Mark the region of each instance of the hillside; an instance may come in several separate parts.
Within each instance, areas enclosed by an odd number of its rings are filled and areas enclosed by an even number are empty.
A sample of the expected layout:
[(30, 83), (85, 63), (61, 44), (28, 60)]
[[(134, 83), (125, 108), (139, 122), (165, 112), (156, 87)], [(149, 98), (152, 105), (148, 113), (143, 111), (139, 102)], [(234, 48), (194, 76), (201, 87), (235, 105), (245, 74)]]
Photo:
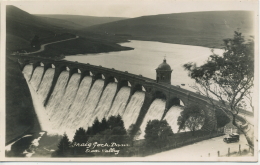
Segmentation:
[(146, 16), (118, 21), (101, 25), (97, 25), (82, 29), (82, 31), (86, 31), (110, 35), (121, 36), (127, 36), (128, 39), (156, 41), (171, 43), (183, 44), (190, 45), (195, 45), (211, 47), (220, 47), (223, 39), (228, 37), (232, 37), (234, 31), (239, 29), (244, 35), (253, 35), (253, 13), (248, 11), (211, 11), (209, 12), (203, 12), (181, 13)]
[(82, 28), (91, 26), (95, 25), (108, 23), (117, 21), (126, 19), (128, 18), (120, 17), (99, 17), (89, 16), (71, 15), (37, 15), (35, 16), (39, 16), (45, 19), (59, 20), (63, 20), (67, 22), (71, 22), (79, 26), (78, 29), (81, 27)]
[(19, 9), (19, 8), (12, 6), (7, 6), (6, 9), (6, 22), (7, 44), (7, 53), (11, 51), (16, 50), (25, 49), (30, 47), (30, 42), (32, 38), (36, 35), (38, 35), (41, 39), (41, 40), (52, 37), (66, 32), (60, 27), (50, 24), (43, 20), (24, 11)]
[[(66, 49), (59, 49), (64, 47), (61, 42), (57, 47), (54, 43), (49, 50), (49, 45), (43, 55), (41, 52), (37, 55), (50, 56), (57, 56), (61, 54), (68, 55), (72, 55), (71, 53), (75, 54), (79, 53), (83, 54), (93, 52), (97, 53), (104, 52), (113, 51), (128, 50), (131, 48), (122, 47), (115, 43), (126, 40), (120, 40), (107, 37), (101, 34), (94, 34), (90, 32), (86, 33), (81, 33), (75, 30), (82, 26), (75, 23), (65, 20), (58, 19), (54, 18), (45, 18), (38, 16), (32, 15), (14, 6), (6, 6), (6, 32), (7, 30), (6, 46), (7, 54), (17, 51), (23, 52), (23, 50), (31, 52), (37, 50), (37, 48), (32, 48), (30, 44), (36, 34), (39, 38), (41, 44), (57, 41), (70, 38), (74, 38), (77, 34), (81, 39), (77, 39), (77, 42), (71, 41), (64, 42), (66, 45)], [(80, 46), (76, 45), (79, 41), (81, 41)], [(58, 51), (60, 54), (56, 54)]]
[(22, 135), (31, 131), (31, 132), (36, 131), (40, 129), (39, 126), (38, 120), (34, 111), (33, 105), (31, 97), (25, 78), (24, 78), (22, 73), (21, 73), (19, 65), (14, 61), (6, 57), (6, 114), (6, 144), (7, 144), (15, 140)]

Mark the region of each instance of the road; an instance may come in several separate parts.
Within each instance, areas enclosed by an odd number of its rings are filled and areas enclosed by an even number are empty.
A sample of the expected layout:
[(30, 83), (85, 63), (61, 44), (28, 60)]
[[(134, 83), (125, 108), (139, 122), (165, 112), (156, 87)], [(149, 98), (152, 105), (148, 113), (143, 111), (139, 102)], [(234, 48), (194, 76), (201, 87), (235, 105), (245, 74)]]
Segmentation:
[(41, 46), (40, 50), (34, 51), (36, 52), (23, 53), (24, 55), (33, 54), (41, 52), (45, 50), (45, 46), (52, 44), (53, 44), (66, 41), (76, 39), (80, 37), (78, 36), (74, 37), (76, 38), (72, 38), (58, 41), (48, 43), (41, 45)]
[(231, 143), (227, 143), (223, 142), (223, 138), (227, 135), (223, 135), (225, 136), (222, 136), (206, 140), (190, 145), (175, 149), (163, 152), (148, 156), (149, 159), (149, 157), (154, 159), (158, 158), (158, 160), (168, 159), (170, 158), (174, 159), (174, 158), (178, 159), (183, 158), (187, 158), (187, 160), (191, 158), (209, 157), (209, 153), (211, 158), (212, 157), (218, 157), (218, 151), (220, 151), (220, 155), (222, 156), (227, 154), (228, 153), (228, 149), (229, 147), (231, 153), (236, 151), (237, 153), (239, 150), (239, 144), (241, 144), (241, 151), (242, 151), (249, 148), (247, 145), (246, 139), (245, 139), (244, 135), (240, 135), (240, 140), (239, 142)]

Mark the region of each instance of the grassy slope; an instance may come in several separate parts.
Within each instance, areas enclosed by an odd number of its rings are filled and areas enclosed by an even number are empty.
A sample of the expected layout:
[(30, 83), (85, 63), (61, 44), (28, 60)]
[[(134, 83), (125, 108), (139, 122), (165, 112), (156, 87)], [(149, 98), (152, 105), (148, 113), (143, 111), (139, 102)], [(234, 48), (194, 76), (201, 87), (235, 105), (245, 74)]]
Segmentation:
[(64, 19), (54, 18), (48, 17), (44, 15), (33, 15), (36, 17), (40, 20), (44, 21), (48, 23), (59, 27), (63, 27), (65, 29), (77, 29), (85, 27), (81, 25), (69, 20)]
[(223, 39), (228, 37), (232, 37), (234, 31), (239, 29), (243, 34), (248, 35), (253, 34), (253, 13), (245, 11), (215, 11), (210, 12), (181, 13), (175, 14), (167, 14), (150, 16), (146, 16), (124, 20), (114, 22), (100, 25), (97, 25), (82, 29), (82, 31), (88, 31), (110, 35), (128, 35), (128, 39), (148, 40), (153, 41), (191, 45), (195, 45), (211, 47), (220, 47)]
[[(59, 28), (58, 28), (49, 24), (46, 24), (44, 21), (37, 19), (37, 17), (31, 15), (13, 6), (7, 6), (6, 13), (7, 17), (6, 18), (7, 40), (7, 46), (6, 44), (7, 53), (9, 53), (13, 51), (18, 50), (29, 48), (30, 48), (30, 41), (35, 35), (39, 35), (40, 39), (53, 37), (57, 31), (58, 34), (63, 33), (63, 31), (58, 31), (63, 29)], [(8, 36), (13, 36), (11, 37)]]
[[(52, 45), (50, 49), (43, 53), (39, 53), (38, 55), (42, 55), (51, 54), (51, 56), (56, 56), (61, 54), (65, 54), (67, 55), (71, 54), (101, 52), (116, 51), (125, 50), (129, 48), (122, 47), (115, 43), (126, 41), (119, 38), (113, 38), (105, 39), (104, 35), (102, 35), (91, 33), (85, 33), (77, 32), (78, 25), (70, 21), (62, 20), (54, 18), (44, 18), (37, 16), (32, 15), (13, 6), (7, 6), (7, 44), (6, 48), (7, 50), (7, 54), (11, 53), (15, 51), (19, 51), (26, 50), (27, 52), (36, 51), (30, 47), (30, 42), (32, 38), (37, 34), (40, 38), (41, 43), (46, 43), (68, 38), (72, 38), (76, 35), (80, 35), (82, 39), (76, 42), (72, 40), (62, 43), (57, 44), (59, 45)], [(81, 40), (81, 43), (77, 42)], [(54, 54), (58, 52), (60, 54)]]
[(79, 26), (74, 28), (82, 28), (91, 26), (101, 24), (118, 21), (121, 20), (127, 19), (128, 18), (118, 17), (99, 17), (89, 16), (71, 15), (35, 15), (42, 17), (46, 19), (50, 19), (51, 20), (50, 18), (54, 19), (61, 20), (68, 22), (72, 22), (73, 24)]
[(37, 56), (52, 57), (63, 54), (64, 55), (84, 54), (89, 53), (94, 53), (107, 52), (123, 50), (129, 50), (133, 48), (123, 47), (122, 46), (115, 44), (111, 44), (105, 43), (101, 41), (97, 43), (97, 41), (84, 38), (80, 37), (80, 38), (74, 40), (63, 42), (58, 43), (49, 45), (47, 45), (44, 51), (39, 53), (33, 54), (30, 56)]

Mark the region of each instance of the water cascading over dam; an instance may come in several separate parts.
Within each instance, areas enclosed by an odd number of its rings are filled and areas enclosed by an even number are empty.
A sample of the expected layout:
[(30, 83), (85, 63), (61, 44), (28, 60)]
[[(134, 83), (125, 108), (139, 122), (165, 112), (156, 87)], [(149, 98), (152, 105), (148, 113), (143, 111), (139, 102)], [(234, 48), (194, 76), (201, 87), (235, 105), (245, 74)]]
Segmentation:
[(117, 95), (109, 112), (107, 116), (107, 118), (111, 116), (115, 116), (118, 115), (122, 116), (124, 114), (127, 102), (129, 98), (130, 94), (130, 88), (128, 87), (122, 87), (119, 91)]
[(50, 90), (54, 75), (55, 70), (53, 68), (49, 68), (45, 73), (43, 77), (37, 92), (38, 96), (39, 97), (41, 102), (44, 104), (45, 101), (49, 91)]
[(92, 81), (92, 77), (88, 76), (84, 77), (80, 84), (79, 88), (78, 88), (74, 102), (72, 104), (69, 109), (69, 113), (66, 114), (63, 121), (62, 120), (61, 125), (67, 125), (65, 126), (69, 129), (73, 129), (81, 127), (84, 127), (84, 125), (80, 125), (80, 121), (84, 120), (85, 119), (84, 117), (88, 115), (88, 111), (83, 111), (83, 108), (87, 99), (91, 86)]
[(33, 65), (31, 64), (29, 64), (25, 66), (23, 70), (23, 73), (26, 80), (29, 81), (30, 78), (32, 74), (33, 69)]
[(138, 91), (136, 92), (135, 92), (127, 106), (124, 113), (122, 119), (123, 117), (124, 124), (126, 129), (128, 129), (130, 125), (135, 123), (138, 117), (142, 106), (144, 101), (145, 95), (146, 94), (142, 91)]
[[(75, 73), (70, 77), (69, 71), (62, 71), (58, 77), (57, 81), (47, 102), (44, 103), (51, 88), (54, 77), (55, 69), (51, 68), (47, 69), (44, 74), (44, 67), (40, 66), (36, 67), (33, 73), (33, 65), (30, 64), (25, 66), (23, 72), (26, 79), (30, 80), (28, 85), (32, 86), (43, 106), (46, 104), (44, 112), (47, 118), (48, 131), (52, 133), (63, 134), (65, 131), (71, 139), (76, 131), (79, 127), (87, 128), (92, 125), (96, 117), (100, 122), (104, 116), (107, 120), (111, 115), (115, 116), (119, 114), (122, 118), (126, 129), (128, 129), (131, 125), (136, 123), (145, 99), (146, 92), (138, 90), (130, 96), (131, 87), (125, 86), (121, 87), (117, 92), (117, 82), (110, 82), (104, 87), (105, 83), (104, 79), (97, 79), (93, 82), (93, 76), (86, 76), (81, 79), (81, 73)], [(144, 132), (148, 121), (156, 119), (160, 120), (165, 110), (165, 100), (161, 99), (155, 99), (150, 106), (143, 120), (140, 128), (141, 132), (139, 139), (144, 138)], [(182, 109), (176, 106), (172, 106), (164, 117), (172, 128), (173, 132), (176, 133), (177, 128), (177, 119)]]
[(178, 118), (181, 114), (182, 110), (183, 112), (183, 107), (177, 106), (172, 106), (168, 111), (165, 116), (164, 118), (168, 123), (170, 125), (173, 132), (173, 133), (177, 133), (179, 128), (178, 123), (177, 125), (178, 121)]
[[(112, 101), (116, 92), (117, 84), (118, 83), (112, 82), (114, 83), (109, 83), (103, 92), (103, 93), (98, 105), (95, 110), (92, 116), (92, 120), (96, 118), (100, 121), (102, 120), (102, 118), (106, 116), (109, 110), (112, 103)], [(93, 121), (90, 120), (90, 125)]]
[(149, 120), (153, 120), (158, 119), (156, 120), (161, 120), (163, 114), (165, 109), (165, 104), (166, 104), (165, 100), (161, 99), (155, 99), (150, 106), (150, 107), (144, 118), (140, 128), (141, 132), (141, 136), (140, 134), (139, 139), (143, 139), (145, 134), (145, 129), (147, 124)]
[(35, 69), (30, 81), (32, 85), (32, 87), (33, 87), (35, 91), (37, 91), (41, 82), (42, 76), (43, 76), (44, 68), (40, 66), (37, 66), (39, 67), (35, 67), (37, 68)]
[(58, 79), (54, 89), (46, 106), (47, 113), (51, 121), (55, 120), (55, 114), (57, 113), (58, 109), (58, 108), (61, 103), (62, 98), (65, 92), (65, 91), (69, 76), (69, 72), (67, 71), (62, 71)]
[[(54, 129), (61, 129), (65, 127), (65, 129), (67, 124), (62, 124), (63, 121), (67, 119), (65, 119), (66, 114), (70, 113), (69, 110), (69, 108), (73, 102), (76, 95), (79, 84), (80, 78), (80, 74), (76, 73), (74, 74), (73, 74), (69, 81), (69, 82), (66, 88), (65, 93), (61, 100), (59, 105), (56, 110), (55, 114), (53, 116), (53, 125)], [(63, 122), (66, 123), (68, 122)]]
[(97, 105), (99, 101), (103, 88), (104, 84), (104, 80), (102, 79), (97, 79), (93, 85), (91, 89), (87, 99), (82, 110), (87, 112), (82, 117), (83, 120), (81, 120), (79, 121), (82, 126), (84, 127), (91, 126), (94, 120), (92, 117), (95, 115), (94, 112)]

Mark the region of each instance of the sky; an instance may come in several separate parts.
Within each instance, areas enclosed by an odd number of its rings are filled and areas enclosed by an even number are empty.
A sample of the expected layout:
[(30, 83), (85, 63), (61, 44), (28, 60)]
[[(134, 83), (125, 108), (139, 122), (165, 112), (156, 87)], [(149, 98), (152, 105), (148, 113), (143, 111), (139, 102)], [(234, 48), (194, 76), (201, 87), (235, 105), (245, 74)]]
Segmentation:
[(58, 0), (54, 1), (53, 0), (39, 1), (33, 0), (35, 1), (26, 1), (6, 2), (6, 4), (11, 4), (31, 14), (57, 14), (78, 15), (116, 17), (128, 17), (132, 18), (141, 16), (146, 15), (152, 15), (174, 13), (190, 12), (203, 11), (208, 11), (241, 10), (256, 10), (258, 6), (258, 0), (206, 0), (141, 0), (93, 0), (71, 1), (62, 1)]

